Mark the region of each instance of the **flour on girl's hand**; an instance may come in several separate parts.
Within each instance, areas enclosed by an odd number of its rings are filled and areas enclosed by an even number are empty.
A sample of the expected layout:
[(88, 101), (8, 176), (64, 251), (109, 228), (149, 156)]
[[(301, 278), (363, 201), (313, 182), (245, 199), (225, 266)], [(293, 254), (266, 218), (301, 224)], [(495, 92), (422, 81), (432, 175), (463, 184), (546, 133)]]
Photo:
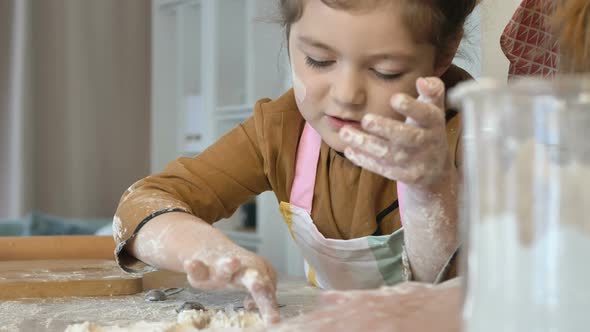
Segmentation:
[(113, 233), (118, 241), (122, 241), (124, 235), (127, 231), (127, 228), (124, 227), (122, 222), (120, 218), (116, 215), (115, 215), (113, 219), (113, 225), (112, 223)]

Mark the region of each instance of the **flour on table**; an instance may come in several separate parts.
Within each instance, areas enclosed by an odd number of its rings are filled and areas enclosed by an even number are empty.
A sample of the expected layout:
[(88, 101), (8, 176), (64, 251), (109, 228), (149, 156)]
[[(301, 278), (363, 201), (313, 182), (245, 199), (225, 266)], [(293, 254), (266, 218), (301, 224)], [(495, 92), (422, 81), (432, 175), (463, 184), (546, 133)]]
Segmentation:
[(229, 331), (254, 331), (262, 329), (265, 326), (259, 314), (255, 313), (246, 312), (242, 310), (234, 311), (232, 307), (228, 307), (225, 311), (205, 310), (193, 310), (183, 311), (177, 315), (177, 322), (149, 322), (141, 321), (126, 327), (112, 326), (107, 327), (103, 326), (99, 326), (90, 322), (86, 322), (79, 324), (69, 325), (64, 332), (180, 332), (203, 331), (213, 332), (216, 331), (224, 332)]

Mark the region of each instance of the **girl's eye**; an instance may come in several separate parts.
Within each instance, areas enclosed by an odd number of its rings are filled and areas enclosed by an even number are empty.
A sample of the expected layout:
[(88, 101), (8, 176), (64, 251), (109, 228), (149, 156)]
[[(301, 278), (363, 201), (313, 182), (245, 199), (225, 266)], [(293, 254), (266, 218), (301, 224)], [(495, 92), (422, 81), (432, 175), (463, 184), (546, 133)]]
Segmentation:
[(372, 70), (377, 77), (382, 80), (386, 81), (390, 81), (398, 79), (402, 77), (404, 73), (387, 74), (380, 72), (374, 69), (372, 69)]
[(308, 56), (306, 56), (305, 60), (307, 65), (313, 68), (324, 68), (328, 67), (334, 63), (336, 61), (319, 61), (312, 58)]

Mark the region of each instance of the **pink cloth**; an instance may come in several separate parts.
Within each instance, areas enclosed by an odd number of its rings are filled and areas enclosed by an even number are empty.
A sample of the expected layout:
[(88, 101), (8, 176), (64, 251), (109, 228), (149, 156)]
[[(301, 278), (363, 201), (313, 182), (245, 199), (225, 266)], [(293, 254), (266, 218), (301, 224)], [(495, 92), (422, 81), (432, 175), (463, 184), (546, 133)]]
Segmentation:
[(553, 38), (549, 19), (554, 7), (554, 1), (550, 0), (524, 0), (515, 13), (510, 22), (505, 29), (501, 38), (501, 47), (510, 62), (509, 79), (512, 79), (524, 76), (540, 76), (546, 78), (553, 78), (557, 72), (559, 57), (559, 47), (557, 41)]
[(304, 209), (311, 215), (316, 175), (321, 145), (321, 137), (309, 123), (306, 123), (300, 141), (298, 149), (295, 172), (290, 199), (290, 203)]

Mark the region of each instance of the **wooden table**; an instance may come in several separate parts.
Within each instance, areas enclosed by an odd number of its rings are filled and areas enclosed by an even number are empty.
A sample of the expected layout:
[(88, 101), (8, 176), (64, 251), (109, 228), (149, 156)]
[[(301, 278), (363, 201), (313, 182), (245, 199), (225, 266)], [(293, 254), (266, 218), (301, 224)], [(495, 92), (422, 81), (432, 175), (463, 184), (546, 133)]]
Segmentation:
[[(0, 302), (0, 331), (63, 331), (68, 325), (88, 321), (104, 326), (127, 326), (139, 321), (156, 322), (176, 322), (176, 309), (186, 301), (196, 301), (211, 309), (222, 309), (229, 305), (240, 306), (247, 295), (245, 291), (231, 290), (208, 292), (191, 289), (183, 274), (161, 271), (146, 274), (143, 280), (144, 292), (130, 296), (29, 299)], [(343, 306), (329, 306), (303, 317), (295, 318), (287, 323), (297, 331), (325, 331), (326, 317), (329, 318), (329, 327), (339, 331), (393, 330), (421, 332), (432, 331), (456, 332), (460, 330), (461, 295), (460, 280), (455, 280), (447, 284), (435, 287), (405, 284), (393, 291), (394, 296), (371, 298), (359, 298)], [(75, 258), (112, 258), (114, 244), (111, 239), (94, 237), (81, 239), (77, 237), (63, 238), (34, 238), (12, 239), (0, 238), (0, 260), (53, 259), (60, 257)], [(311, 311), (321, 290), (307, 284), (305, 280), (279, 277), (278, 302), (282, 305), (281, 316), (286, 319)], [(148, 302), (144, 300), (145, 291), (150, 289), (180, 287), (186, 289), (162, 302)], [(366, 305), (378, 305), (382, 308), (391, 308), (391, 312), (387, 314), (388, 320), (377, 319), (378, 313), (383, 314), (383, 309), (373, 316), (356, 310)], [(17, 248), (24, 243), (28, 248)]]
[[(145, 302), (144, 297), (145, 292), (136, 295), (115, 297), (69, 298), (39, 299), (32, 299), (13, 301), (0, 302), (0, 331), (63, 331), (70, 324), (91, 321), (101, 325), (109, 326), (114, 325), (125, 326), (141, 320), (153, 322), (158, 321), (168, 321), (172, 322), (176, 320), (176, 308), (186, 301), (197, 301), (209, 308), (223, 308), (228, 305), (238, 306), (245, 297), (247, 292), (235, 290), (229, 290), (210, 292), (204, 292), (188, 288), (164, 302)], [(281, 317), (288, 318), (312, 310), (319, 290), (308, 285), (304, 280), (298, 279), (281, 278), (278, 289), (278, 302), (286, 306), (281, 308)], [(144, 279), (144, 284), (147, 289), (169, 287), (188, 287), (183, 275), (164, 271), (149, 273)]]
[[(186, 301), (197, 301), (209, 308), (223, 308), (228, 305), (240, 306), (247, 293), (239, 290), (228, 290), (209, 292), (190, 289), (183, 274), (164, 271), (157, 271), (145, 275), (143, 282), (144, 292), (134, 295), (115, 297), (95, 297), (30, 299), (0, 302), (0, 331), (63, 331), (70, 324), (91, 321), (101, 325), (110, 326), (114, 325), (125, 326), (138, 321), (176, 321), (175, 309)], [(34, 238), (0, 238), (0, 260), (43, 259), (54, 259), (59, 257), (72, 258), (97, 258), (112, 257), (114, 245), (108, 238), (100, 237), (50, 237)], [(317, 288), (308, 285), (305, 280), (281, 277), (279, 281), (278, 294), (278, 302), (285, 306), (281, 308), (282, 318), (289, 318), (309, 311), (314, 308), (315, 299), (319, 292)], [(144, 300), (145, 290), (169, 287), (186, 287), (185, 291), (170, 297), (166, 302), (148, 302)], [(26, 249), (18, 249), (24, 243)]]

